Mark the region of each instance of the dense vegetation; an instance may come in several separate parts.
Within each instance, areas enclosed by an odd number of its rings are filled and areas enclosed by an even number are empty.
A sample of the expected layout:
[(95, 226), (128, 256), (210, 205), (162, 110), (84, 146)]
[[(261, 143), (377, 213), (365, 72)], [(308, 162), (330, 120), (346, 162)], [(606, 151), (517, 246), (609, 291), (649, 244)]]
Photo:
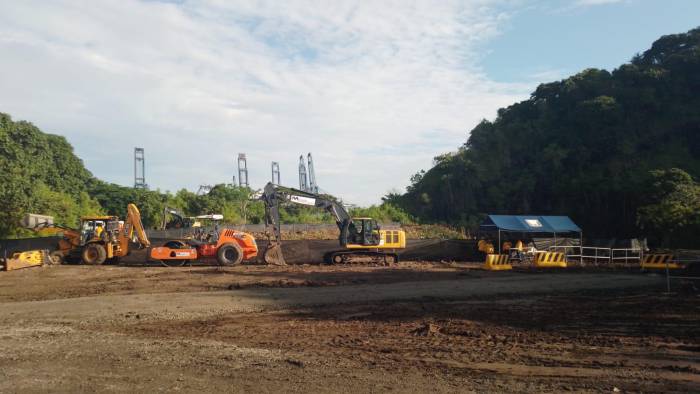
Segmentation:
[[(452, 223), (472, 228), (487, 214), (568, 214), (592, 237), (629, 237), (659, 234), (661, 223), (648, 217), (664, 215), (665, 194), (655, 189), (659, 177), (670, 176), (672, 184), (681, 183), (691, 189), (700, 175), (700, 27), (687, 33), (665, 36), (654, 42), (651, 48), (613, 71), (589, 69), (563, 80), (540, 85), (529, 99), (499, 110), (495, 121), (484, 120), (472, 130), (467, 141), (458, 151), (438, 156), (432, 169), (415, 174), (406, 194), (386, 196), (388, 200), (404, 208), (423, 221)], [(675, 199), (676, 216), (670, 221), (683, 224), (673, 230), (698, 244), (700, 233), (697, 229), (698, 216), (685, 214), (698, 209), (697, 199)], [(660, 210), (650, 209), (655, 204)]]
[[(260, 201), (250, 201), (252, 190), (224, 184), (216, 185), (207, 195), (199, 195), (184, 189), (174, 193), (137, 189), (104, 182), (93, 177), (73, 151), (71, 146), (64, 137), (44, 133), (32, 124), (24, 121), (14, 122), (9, 115), (0, 113), (0, 238), (34, 235), (20, 227), (20, 221), (26, 213), (37, 213), (55, 216), (55, 223), (76, 227), (80, 216), (94, 214), (107, 214), (125, 217), (127, 203), (134, 203), (139, 207), (146, 227), (152, 228), (160, 226), (164, 206), (179, 210), (187, 215), (218, 213), (223, 214), (225, 224), (262, 223), (265, 209)], [(332, 218), (326, 212), (302, 206), (284, 207), (281, 213), (282, 221), (286, 223), (332, 223)], [(411, 219), (403, 212), (387, 204), (366, 208), (360, 208), (352, 214), (371, 215), (381, 221), (399, 221), (410, 224)]]
[[(473, 230), (487, 213), (515, 214), (520, 213), (570, 215), (590, 237), (628, 237), (647, 236), (661, 244), (700, 246), (700, 188), (696, 180), (700, 177), (700, 27), (684, 34), (663, 36), (648, 50), (613, 71), (589, 69), (564, 80), (540, 85), (529, 99), (500, 110), (494, 122), (485, 120), (472, 130), (466, 143), (456, 151), (436, 157), (434, 168), (415, 174), (405, 194), (389, 194), (380, 206), (354, 209), (352, 215), (375, 217), (381, 221), (445, 223)], [(158, 227), (164, 205), (191, 215), (222, 212), (227, 223), (260, 223), (264, 217), (262, 203), (249, 200), (251, 190), (221, 183), (204, 196), (183, 189), (175, 193), (134, 189), (100, 181), (90, 174), (64, 137), (46, 134), (26, 121), (13, 122), (9, 115), (0, 113), (0, 237), (29, 235), (18, 226), (23, 214), (31, 212), (54, 215), (59, 223), (75, 226), (80, 215), (102, 213), (124, 216), (127, 203), (134, 202), (140, 207), (146, 227)], [(285, 223), (309, 223), (332, 222), (328, 214), (306, 207), (294, 206), (285, 208), (281, 215)]]
[(98, 203), (87, 194), (87, 183), (92, 176), (84, 167), (82, 162), (73, 153), (72, 148), (63, 137), (43, 133), (29, 122), (13, 122), (9, 116), (0, 113), (0, 236), (13, 235), (18, 234), (18, 222), (27, 211), (50, 212), (55, 216), (57, 221), (74, 224), (77, 217), (82, 214), (98, 213), (101, 209)]

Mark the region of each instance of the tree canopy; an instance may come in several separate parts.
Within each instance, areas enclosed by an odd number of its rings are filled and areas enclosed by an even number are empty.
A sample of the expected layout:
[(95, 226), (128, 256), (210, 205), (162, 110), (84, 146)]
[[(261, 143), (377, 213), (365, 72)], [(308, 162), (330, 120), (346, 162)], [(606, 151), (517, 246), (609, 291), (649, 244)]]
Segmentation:
[[(106, 214), (125, 217), (127, 204), (134, 203), (140, 208), (144, 225), (148, 228), (158, 228), (161, 224), (164, 207), (176, 209), (188, 216), (217, 213), (224, 215), (224, 224), (260, 223), (264, 221), (264, 207), (260, 201), (251, 201), (251, 189), (228, 184), (216, 184), (206, 195), (199, 195), (185, 189), (173, 193), (133, 188), (105, 182), (94, 177), (84, 166), (64, 137), (44, 133), (32, 124), (24, 121), (14, 122), (9, 115), (0, 113), (0, 202), (0, 238), (26, 236), (33, 236), (31, 232), (20, 227), (20, 221), (27, 212), (54, 216), (55, 223), (75, 227), (83, 215)], [(290, 205), (281, 208), (281, 220), (285, 223), (333, 223), (333, 218), (325, 211), (309, 207)], [(371, 214), (381, 221), (402, 221), (409, 224), (413, 220), (404, 212), (388, 203), (377, 206), (353, 209), (350, 214), (362, 215)]]
[(700, 27), (687, 33), (665, 36), (654, 42), (651, 48), (613, 71), (588, 69), (561, 81), (540, 84), (529, 99), (499, 110), (495, 121), (484, 120), (472, 130), (465, 144), (456, 151), (436, 157), (433, 168), (415, 175), (405, 195), (392, 197), (393, 201), (423, 221), (452, 223), (472, 228), (487, 214), (568, 214), (592, 237), (629, 237), (645, 235), (645, 230), (638, 221), (639, 208), (644, 204), (656, 178), (651, 171), (678, 168), (697, 179), (700, 173)]

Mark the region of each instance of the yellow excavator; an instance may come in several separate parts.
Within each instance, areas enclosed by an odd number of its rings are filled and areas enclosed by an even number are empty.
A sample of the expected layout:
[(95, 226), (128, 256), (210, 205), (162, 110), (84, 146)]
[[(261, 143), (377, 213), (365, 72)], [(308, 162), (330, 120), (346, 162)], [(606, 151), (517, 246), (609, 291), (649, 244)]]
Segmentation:
[(262, 257), (267, 264), (286, 265), (282, 250), (282, 239), (280, 215), (280, 203), (292, 203), (316, 207), (328, 211), (334, 218), (339, 229), (339, 249), (328, 252), (324, 257), (327, 264), (338, 264), (350, 262), (359, 257), (367, 257), (377, 259), (387, 264), (397, 263), (399, 258), (397, 251), (405, 248), (406, 244), (405, 232), (399, 229), (387, 230), (381, 229), (376, 220), (368, 217), (358, 218), (352, 218), (341, 204), (331, 197), (269, 183), (265, 187), (260, 197), (265, 206), (266, 233), (268, 234), (268, 245)]
[(122, 222), (117, 216), (89, 216), (81, 217), (79, 229), (74, 229), (53, 223), (53, 217), (43, 215), (27, 214), (23, 222), (24, 227), (43, 235), (63, 235), (55, 250), (50, 253), (51, 261), (59, 264), (68, 258), (80, 259), (83, 263), (96, 265), (101, 264), (110, 259), (116, 259), (126, 256), (130, 253), (129, 244), (134, 238), (142, 248), (150, 247), (150, 242), (145, 232), (141, 219), (140, 210), (133, 204), (128, 204), (126, 221)]

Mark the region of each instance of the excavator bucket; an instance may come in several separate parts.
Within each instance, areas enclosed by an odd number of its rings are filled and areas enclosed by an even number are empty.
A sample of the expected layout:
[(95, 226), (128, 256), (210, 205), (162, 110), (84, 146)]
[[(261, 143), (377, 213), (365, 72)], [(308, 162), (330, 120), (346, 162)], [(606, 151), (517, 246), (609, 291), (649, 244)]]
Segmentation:
[(263, 255), (265, 263), (275, 265), (283, 266), (287, 265), (284, 259), (282, 251), (281, 244), (273, 241), (271, 241), (268, 245)]

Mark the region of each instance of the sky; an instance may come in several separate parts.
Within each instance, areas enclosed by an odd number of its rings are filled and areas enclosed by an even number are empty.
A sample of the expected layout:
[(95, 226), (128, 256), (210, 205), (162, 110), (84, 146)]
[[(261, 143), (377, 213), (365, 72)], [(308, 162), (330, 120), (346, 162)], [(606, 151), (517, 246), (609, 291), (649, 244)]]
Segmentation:
[(259, 189), (271, 179), (271, 161), (279, 161), (282, 185), (297, 187), (299, 155), (313, 154), (317, 182), (322, 190), (357, 205), (375, 204), (388, 192), (403, 192), (412, 174), (431, 167), (434, 156), (455, 150), (466, 141), (470, 130), (483, 119), (494, 120), (497, 109), (527, 98), (538, 84), (561, 79), (590, 67), (613, 69), (649, 47), (660, 35), (684, 32), (700, 25), (700, 0), (582, 0), (560, 1), (526, 0), (414, 1), (402, 0), (272, 1), (214, 0), (192, 1), (35, 1), (0, 1), (0, 111), (33, 123), (46, 132), (65, 136), (88, 168), (97, 178), (127, 186), (134, 185), (133, 151), (136, 146), (145, 148), (146, 180), (151, 189), (196, 191), (201, 184), (229, 183), (236, 172), (237, 153), (247, 154), (250, 186)]

